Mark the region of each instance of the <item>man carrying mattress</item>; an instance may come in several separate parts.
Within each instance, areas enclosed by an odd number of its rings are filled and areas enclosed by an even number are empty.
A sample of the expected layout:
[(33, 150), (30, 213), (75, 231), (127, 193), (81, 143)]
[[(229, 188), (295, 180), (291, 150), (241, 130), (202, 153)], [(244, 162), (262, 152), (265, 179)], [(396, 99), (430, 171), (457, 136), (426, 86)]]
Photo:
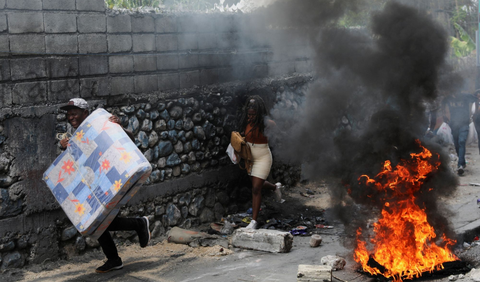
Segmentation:
[[(149, 221), (147, 217), (135, 218), (123, 218), (117, 216), (111, 223), (104, 233), (98, 238), (99, 243), (107, 259), (104, 265), (101, 266), (96, 269), (96, 273), (103, 273), (123, 268), (122, 261), (118, 254), (117, 249), (112, 237), (108, 231), (118, 231), (135, 230), (139, 238), (139, 243), (142, 248), (147, 246), (150, 240)], [(67, 120), (75, 131), (89, 115), (89, 108), (88, 104), (84, 99), (78, 98), (73, 98), (65, 105), (61, 107), (61, 109), (67, 111)], [(67, 137), (60, 140), (60, 146), (64, 149), (68, 147), (69, 138)], [(119, 118), (113, 114), (109, 119), (110, 122), (120, 124)], [(134, 141), (133, 133), (127, 130), (122, 127), (131, 140)]]

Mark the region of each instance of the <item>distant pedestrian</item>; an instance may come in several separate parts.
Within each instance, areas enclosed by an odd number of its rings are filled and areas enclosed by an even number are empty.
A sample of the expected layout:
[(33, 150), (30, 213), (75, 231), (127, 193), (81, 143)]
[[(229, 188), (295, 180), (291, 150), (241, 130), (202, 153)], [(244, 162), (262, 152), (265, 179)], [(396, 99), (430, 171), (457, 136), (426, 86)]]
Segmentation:
[(466, 142), (469, 131), (469, 125), (471, 117), (471, 109), (472, 103), (477, 103), (477, 98), (470, 94), (455, 94), (445, 97), (443, 101), (444, 118), (451, 128), (455, 147), (458, 156), (457, 175), (463, 175), (466, 164), (465, 156), (466, 146)]
[(474, 92), (474, 96), (478, 99), (477, 100), (475, 103), (475, 111), (473, 116), (473, 120), (477, 134), (477, 139), (479, 151), (480, 154), (480, 89), (478, 89)]
[(257, 218), (260, 210), (262, 194), (261, 193), (262, 189), (274, 191), (277, 201), (281, 202), (281, 193), (280, 188), (282, 187), (281, 183), (272, 184), (266, 180), (270, 172), (272, 164), (272, 155), (268, 143), (268, 139), (264, 134), (265, 128), (276, 125), (273, 120), (267, 118), (267, 111), (263, 99), (258, 96), (250, 96), (243, 108), (242, 116), (240, 122), (240, 132), (247, 142), (251, 149), (253, 160), (253, 165), (249, 174), (252, 184), (252, 219), (247, 228), (254, 229), (258, 228)]
[[(120, 258), (114, 241), (109, 232), (112, 231), (135, 230), (139, 238), (139, 243), (142, 248), (147, 246), (150, 240), (149, 221), (147, 217), (135, 218), (123, 218), (117, 216), (110, 224), (106, 230), (98, 239), (100, 245), (107, 259), (104, 265), (101, 266), (96, 269), (96, 273), (103, 273), (123, 268), (123, 264), (121, 258)], [(74, 98), (69, 101), (67, 105), (61, 107), (61, 109), (67, 111), (67, 120), (75, 131), (81, 124), (89, 115), (89, 108), (88, 104), (84, 99), (78, 98)], [(68, 147), (69, 138), (67, 137), (60, 140), (60, 146), (64, 149)], [(120, 124), (120, 120), (117, 116), (113, 115), (109, 119), (110, 122)], [(134, 140), (133, 133), (125, 129), (124, 130), (133, 142)], [(72, 136), (73, 132), (69, 134)]]

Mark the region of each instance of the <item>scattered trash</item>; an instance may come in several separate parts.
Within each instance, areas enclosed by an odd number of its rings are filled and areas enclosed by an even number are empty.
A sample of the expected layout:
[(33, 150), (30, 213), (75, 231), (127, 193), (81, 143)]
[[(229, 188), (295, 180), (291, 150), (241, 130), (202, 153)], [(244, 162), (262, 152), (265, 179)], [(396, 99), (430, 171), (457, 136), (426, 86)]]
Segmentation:
[(477, 199), (477, 205), (480, 209), (480, 199)]
[(311, 190), (308, 188), (306, 188), (306, 193), (309, 195), (314, 195), (315, 193)]
[(251, 215), (253, 213), (253, 209), (251, 208), (249, 208), (246, 213)]
[(213, 235), (203, 232), (194, 231), (183, 229), (178, 227), (174, 227), (169, 231), (168, 236), (168, 242), (178, 243), (183, 244), (187, 244), (200, 238), (218, 238), (218, 236)]
[(307, 228), (304, 226), (299, 226), (295, 228), (290, 231), (291, 234), (295, 236), (296, 235), (308, 235)]
[(224, 224), (220, 231), (221, 234), (224, 235), (228, 235), (232, 234), (234, 229), (235, 225), (231, 223), (227, 220), (224, 220)]
[(318, 229), (332, 229), (335, 227), (331, 226), (319, 224), (316, 224), (315, 227)]
[(466, 241), (465, 243), (464, 241), (463, 246), (464, 248), (468, 248), (472, 246), (468, 243)]
[(244, 217), (242, 220), (242, 222), (249, 224), (251, 222), (252, 218), (248, 216), (249, 217)]
[(480, 186), (480, 183), (469, 183), (470, 186)]
[(313, 195), (308, 195), (307, 193), (301, 192), (300, 194), (305, 197), (311, 198), (315, 198), (314, 197)]

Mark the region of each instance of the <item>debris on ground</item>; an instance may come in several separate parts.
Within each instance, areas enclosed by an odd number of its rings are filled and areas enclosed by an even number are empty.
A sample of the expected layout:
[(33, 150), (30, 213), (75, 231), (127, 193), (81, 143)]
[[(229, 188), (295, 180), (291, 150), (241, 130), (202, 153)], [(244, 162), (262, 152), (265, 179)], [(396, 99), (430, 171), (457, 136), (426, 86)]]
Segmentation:
[(310, 246), (313, 247), (317, 247), (321, 244), (322, 240), (322, 237), (321, 236), (317, 234), (313, 234), (311, 237), (310, 242)]
[(284, 232), (276, 230), (262, 229), (254, 230), (256, 229), (238, 228), (234, 233), (231, 239), (231, 244), (236, 247), (255, 250), (271, 252), (276, 253), (286, 253), (290, 251), (293, 245), (293, 236), (288, 232)]
[(332, 269), (330, 266), (322, 265), (298, 265), (297, 279), (298, 277), (297, 282), (310, 281), (332, 281)]
[(330, 266), (332, 269), (333, 270), (341, 270), (345, 267), (346, 261), (344, 258), (337, 256), (332, 255), (328, 255), (321, 258), (321, 264), (324, 265)]

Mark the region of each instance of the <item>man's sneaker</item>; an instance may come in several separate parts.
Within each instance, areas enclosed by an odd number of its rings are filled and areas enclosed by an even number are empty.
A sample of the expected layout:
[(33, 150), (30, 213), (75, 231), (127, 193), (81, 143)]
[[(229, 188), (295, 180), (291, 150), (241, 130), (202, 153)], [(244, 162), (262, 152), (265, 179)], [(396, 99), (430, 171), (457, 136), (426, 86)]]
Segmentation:
[(246, 229), (257, 229), (258, 225), (258, 223), (254, 220), (252, 219), (248, 226), (247, 225)]
[(282, 195), (281, 188), (283, 188), (283, 185), (279, 182), (278, 181), (275, 185), (276, 187), (274, 191), (275, 195), (275, 199), (278, 203), (282, 203), (285, 201), (283, 200), (282, 199)]
[(457, 170), (458, 175), (463, 175), (464, 173), (464, 167), (463, 166), (459, 166)]
[(107, 260), (107, 262), (103, 265), (97, 268), (96, 271), (98, 273), (105, 273), (114, 270), (118, 270), (123, 268), (123, 266), (121, 258), (117, 258), (119, 259), (111, 260)]
[(143, 248), (147, 246), (150, 240), (151, 236), (149, 228), (149, 221), (147, 217), (145, 216), (139, 219), (141, 221), (140, 226), (140, 228), (137, 232), (139, 239), (140, 246)]

